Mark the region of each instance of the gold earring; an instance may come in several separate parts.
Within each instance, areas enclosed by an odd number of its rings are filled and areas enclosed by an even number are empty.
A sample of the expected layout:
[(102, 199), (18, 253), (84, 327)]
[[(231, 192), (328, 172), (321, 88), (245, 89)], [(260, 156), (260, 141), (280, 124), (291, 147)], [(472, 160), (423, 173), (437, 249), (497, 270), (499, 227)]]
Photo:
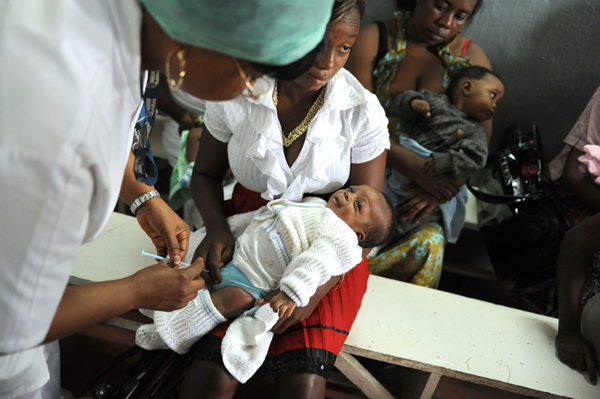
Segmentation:
[(185, 68), (186, 64), (185, 55), (185, 50), (184, 49), (177, 51), (177, 57), (179, 61), (179, 67), (180, 71), (179, 73), (179, 77), (177, 81), (170, 77), (170, 64), (172, 57), (174, 53), (174, 50), (171, 50), (167, 56), (166, 63), (166, 75), (168, 83), (170, 89), (175, 91), (180, 88), (183, 82), (184, 78), (186, 74)]

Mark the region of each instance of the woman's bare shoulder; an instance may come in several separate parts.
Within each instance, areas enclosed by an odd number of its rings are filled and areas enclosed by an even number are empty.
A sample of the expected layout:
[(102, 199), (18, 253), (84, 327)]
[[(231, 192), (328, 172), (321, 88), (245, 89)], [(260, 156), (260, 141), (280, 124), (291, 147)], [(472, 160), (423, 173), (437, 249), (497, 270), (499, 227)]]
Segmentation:
[(486, 54), (482, 48), (474, 40), (470, 40), (467, 47), (465, 55), (471, 58), (472, 64), (475, 65), (485, 67), (491, 69), (491, 65), (489, 60)]
[(466, 55), (471, 58), (472, 64), (485, 67), (491, 69), (491, 65), (489, 60), (486, 54), (482, 48), (474, 41), (470, 41), (467, 48)]
[(373, 53), (373, 58), (377, 52), (377, 45), (379, 38), (379, 32), (377, 24), (374, 22), (368, 24), (363, 27), (361, 27), (359, 35), (352, 48), (351, 57), (357, 53), (359, 53), (362, 55)]
[[(488, 58), (483, 49), (473, 40), (469, 39), (466, 50), (465, 55), (471, 59), (473, 65), (485, 67), (491, 69), (491, 66)], [(450, 49), (455, 56), (459, 56), (462, 52), (465, 44), (467, 40), (466, 36), (458, 35), (450, 46)]]
[(377, 24), (371, 23), (361, 28), (359, 35), (352, 47), (349, 57), (344, 67), (353, 74), (368, 91), (373, 91), (372, 74), (374, 69), (374, 65), (377, 54), (379, 35)]

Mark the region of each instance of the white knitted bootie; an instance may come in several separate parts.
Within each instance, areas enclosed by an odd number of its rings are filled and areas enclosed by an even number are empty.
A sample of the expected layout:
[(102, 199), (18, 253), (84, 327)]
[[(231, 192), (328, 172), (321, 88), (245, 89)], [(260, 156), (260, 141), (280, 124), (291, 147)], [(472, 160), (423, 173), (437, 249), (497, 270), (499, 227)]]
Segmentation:
[(156, 326), (153, 324), (147, 324), (139, 327), (136, 332), (135, 341), (137, 345), (144, 349), (149, 350), (169, 349), (168, 345), (163, 341), (159, 334), (156, 330)]
[(181, 354), (187, 353), (193, 344), (219, 324), (227, 320), (215, 307), (207, 289), (202, 289), (194, 300), (190, 301), (186, 307), (172, 312), (155, 312), (154, 319), (156, 330), (164, 342), (174, 351)]

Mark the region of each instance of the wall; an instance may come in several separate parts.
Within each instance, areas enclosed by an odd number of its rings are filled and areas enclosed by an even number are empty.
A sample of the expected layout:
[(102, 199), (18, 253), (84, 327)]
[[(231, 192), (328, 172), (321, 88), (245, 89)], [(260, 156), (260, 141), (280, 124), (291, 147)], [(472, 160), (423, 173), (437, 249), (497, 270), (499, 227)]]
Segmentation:
[[(502, 76), (506, 89), (506, 95), (499, 105), (494, 121), (494, 135), (492, 147), (496, 145), (499, 135), (508, 126), (514, 123), (520, 123), (524, 126), (536, 124), (543, 136), (547, 156), (552, 157), (562, 149), (562, 140), (576, 121), (591, 96), (600, 83), (600, 2), (596, 0), (484, 0), (482, 8), (470, 25), (462, 32), (482, 47), (488, 56), (494, 70)], [(389, 19), (395, 9), (395, 2), (391, 0), (367, 0), (367, 9), (364, 24), (378, 19)]]

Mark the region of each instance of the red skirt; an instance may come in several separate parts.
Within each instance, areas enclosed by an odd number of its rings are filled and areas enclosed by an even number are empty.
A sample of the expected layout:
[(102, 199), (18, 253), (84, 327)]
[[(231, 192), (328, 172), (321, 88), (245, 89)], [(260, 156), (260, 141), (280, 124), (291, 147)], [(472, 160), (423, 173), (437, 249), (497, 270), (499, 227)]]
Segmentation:
[[(297, 373), (311, 373), (327, 378), (346, 339), (360, 307), (366, 289), (369, 272), (367, 258), (348, 272), (339, 286), (331, 290), (324, 296), (308, 319), (291, 327), (283, 334), (276, 334), (271, 345), (265, 364), (275, 378), (279, 376)], [(194, 356), (202, 360), (221, 361), (220, 345), (229, 323), (222, 323), (199, 341), (192, 350)], [(267, 203), (259, 194), (246, 189), (238, 183), (234, 188), (232, 201), (226, 205), (226, 211), (235, 214), (254, 210)]]

